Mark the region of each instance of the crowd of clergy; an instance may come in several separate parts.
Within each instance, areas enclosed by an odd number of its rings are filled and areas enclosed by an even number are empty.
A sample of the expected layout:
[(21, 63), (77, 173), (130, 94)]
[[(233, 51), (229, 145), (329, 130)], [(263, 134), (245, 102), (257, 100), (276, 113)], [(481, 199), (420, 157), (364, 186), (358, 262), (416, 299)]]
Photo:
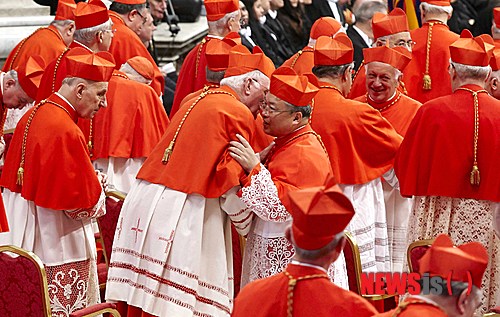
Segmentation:
[[(162, 101), (170, 80), (156, 64), (148, 48), (157, 0), (113, 0), (109, 6), (99, 0), (75, 3), (71, 0), (59, 0), (54, 21), (22, 40), (10, 53), (0, 73), (0, 123), (15, 120), (14, 135), (1, 133), (0, 245), (11, 245), (33, 252), (44, 263), (52, 316), (65, 316), (104, 300), (113, 304), (122, 316), (403, 316), (475, 316), (496, 310), (500, 301), (500, 8), (492, 10), (492, 35), (454, 34), (446, 25), (453, 12), (449, 0), (421, 0), (421, 28), (410, 30), (405, 12), (398, 8), (388, 12), (385, 3), (365, 0), (353, 15), (338, 10), (330, 18), (315, 0), (315, 12), (305, 15), (301, 2), (260, 0), (204, 0), (209, 34), (188, 53), (180, 68), (171, 111), (168, 116)], [(352, 288), (353, 261), (346, 255), (345, 243), (357, 246), (361, 272), (408, 273), (407, 248), (412, 242), (432, 238), (416, 272), (450, 280), (441, 293), (397, 294), (396, 308), (378, 305)], [(110, 229), (98, 227), (117, 192), (125, 196), (121, 210)], [(95, 243), (100, 230), (112, 230), (114, 237), (109, 259), (100, 256), (103, 245)], [(1, 307), (0, 316), (19, 316), (20, 312)], [(104, 260), (106, 269), (104, 282), (98, 268)], [(9, 116), (23, 108), (23, 115), (13, 119)], [(337, 1), (323, 1), (332, 9)]]

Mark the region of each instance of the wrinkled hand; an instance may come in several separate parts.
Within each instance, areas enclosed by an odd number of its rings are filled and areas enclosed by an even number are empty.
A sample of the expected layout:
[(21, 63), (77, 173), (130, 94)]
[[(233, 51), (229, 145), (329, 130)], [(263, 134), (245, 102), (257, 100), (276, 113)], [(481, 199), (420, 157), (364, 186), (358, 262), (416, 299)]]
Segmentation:
[(264, 149), (261, 152), (257, 153), (257, 155), (261, 163), (264, 163), (269, 153), (274, 146), (275, 144), (275, 142), (273, 141)]
[(257, 165), (261, 162), (258, 156), (254, 151), (250, 145), (247, 140), (237, 133), (236, 135), (239, 141), (230, 141), (229, 154), (241, 165), (244, 170), (248, 173)]
[(104, 191), (106, 192), (108, 188), (108, 184), (107, 180), (108, 180), (107, 174), (105, 174), (98, 170), (95, 170), (97, 177)]

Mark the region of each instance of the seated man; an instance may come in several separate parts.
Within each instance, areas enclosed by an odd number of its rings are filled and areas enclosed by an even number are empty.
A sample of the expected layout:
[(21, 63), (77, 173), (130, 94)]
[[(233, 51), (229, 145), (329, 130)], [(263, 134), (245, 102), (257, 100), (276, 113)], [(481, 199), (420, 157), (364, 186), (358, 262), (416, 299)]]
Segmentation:
[(309, 188), (290, 192), (289, 198), (291, 206), (290, 211), (294, 219), (292, 225), (286, 229), (286, 235), (290, 242), (294, 245), (296, 252), (291, 262), (282, 273), (271, 277), (253, 282), (243, 289), (235, 301), (232, 317), (249, 316), (313, 316), (317, 317), (328, 316), (358, 317), (371, 316), (376, 313), (375, 308), (365, 300), (356, 294), (342, 289), (330, 282), (327, 274), (327, 270), (331, 263), (337, 259), (345, 244), (345, 239), (343, 231), (354, 215), (354, 210), (349, 200), (341, 192), (337, 186), (327, 188), (323, 187)]
[[(432, 245), (420, 260), (419, 274), (427, 273), (434, 277), (442, 277), (440, 284), (441, 292), (407, 297), (396, 309), (376, 316), (388, 316), (411, 317), (430, 316), (437, 317), (456, 316), (473, 317), (476, 309), (481, 305), (481, 281), (488, 263), (488, 254), (483, 245), (478, 242), (472, 242), (455, 247), (449, 236), (442, 234), (437, 237)], [(421, 280), (419, 284), (427, 283)]]

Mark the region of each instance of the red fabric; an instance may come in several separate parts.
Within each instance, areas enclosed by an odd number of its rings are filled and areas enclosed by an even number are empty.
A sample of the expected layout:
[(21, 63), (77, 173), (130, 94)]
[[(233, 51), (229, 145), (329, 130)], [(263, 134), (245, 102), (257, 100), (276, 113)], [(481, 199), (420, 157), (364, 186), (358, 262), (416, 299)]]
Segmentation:
[(106, 263), (98, 263), (97, 266), (98, 281), (99, 285), (104, 284), (106, 284), (108, 271)]
[[(48, 98), (53, 92), (57, 92), (62, 85), (63, 78), (66, 78), (67, 73), (66, 56), (69, 50), (65, 50), (49, 63), (48, 62), (41, 80), (37, 95), (36, 102), (37, 103), (44, 99)], [(86, 48), (76, 42), (72, 42), (69, 47), (70, 49), (78, 47)]]
[[(47, 65), (65, 50), (66, 46), (58, 30), (54, 26), (50, 25), (50, 26), (38, 29), (24, 42), (20, 42), (10, 53), (6, 60), (2, 69), (3, 72), (16, 68), (17, 66), (26, 64), (29, 57), (35, 55), (40, 55)], [(15, 58), (16, 52), (17, 56)]]
[(32, 111), (27, 112), (20, 120), (12, 141), (11, 147), (6, 159), (0, 183), (13, 192), (18, 192), (27, 200), (32, 201), (38, 206), (58, 210), (69, 210), (81, 208), (85, 209), (93, 207), (97, 203), (102, 190), (89, 157), (89, 153), (82, 133), (75, 123), (77, 115), (74, 109), (54, 93), (49, 99), (63, 106), (69, 113), (49, 103), (42, 105), (36, 113), (29, 129), (26, 145), (26, 152), (24, 168), (24, 183), (22, 187), (16, 184), (18, 169), (20, 165), (22, 141), (26, 123)]
[[(205, 55), (206, 47), (206, 43), (212, 39), (208, 35), (202, 42), (194, 47), (188, 54), (184, 60), (177, 80), (173, 103), (170, 112), (170, 118), (172, 119), (183, 103), (182, 102), (187, 95), (203, 88), (207, 84), (209, 84), (206, 79), (206, 70), (207, 60)], [(198, 68), (195, 67), (198, 59)]]
[[(5, 211), (2, 195), (0, 193), (0, 232), (8, 232), (9, 230), (8, 222)], [(8, 145), (9, 142), (10, 145), (11, 133), (10, 135), (9, 133), (10, 137), (5, 138), (6, 135), (4, 135), (5, 144), (6, 142), (4, 153), (3, 152), (4, 158), (7, 153)], [(3, 105), (2, 103), (2, 107), (0, 110), (0, 118), (3, 117), (4, 113)], [(0, 92), (0, 101), (3, 97), (1, 91)], [(7, 139), (10, 141), (7, 143)]]
[(159, 98), (151, 87), (119, 76), (126, 76), (123, 73), (116, 71), (109, 82), (107, 95), (107, 107), (98, 111), (93, 120), (93, 136), (94, 144), (93, 159), (113, 157), (132, 158), (148, 157), (154, 147), (159, 141), (167, 128), (169, 121), (162, 104)]
[(362, 96), (366, 95), (367, 91), (366, 84), (366, 68), (363, 60), (360, 66), (354, 77), (351, 88), (349, 92), (348, 97), (350, 99), (355, 99)]
[(432, 28), (432, 38), (429, 56), (429, 74), (431, 78), (431, 90), (423, 90), (423, 75), (425, 74), (427, 51), (427, 44), (429, 23), (425, 23), (422, 27), (411, 31), (411, 38), (416, 44), (412, 51), (412, 59), (404, 70), (404, 80), (408, 94), (408, 96), (423, 103), (429, 100), (452, 93), (451, 86), (451, 80), (448, 71), (449, 61), (450, 57), (449, 46), (459, 38), (460, 36), (450, 31), (447, 25), (441, 24), (435, 24)]
[(93, 313), (99, 312), (100, 310), (109, 309), (107, 308), (116, 309), (116, 304), (110, 303), (99, 303), (74, 312), (69, 315), (71, 317), (82, 317), (87, 316)]
[[(243, 168), (229, 155), (228, 145), (231, 140), (236, 140), (237, 133), (252, 142), (255, 127), (252, 123), (254, 119), (252, 114), (246, 106), (239, 102), (236, 93), (227, 86), (214, 90), (228, 93), (232, 95), (222, 94), (211, 94), (202, 99), (193, 109), (185, 121), (179, 133), (170, 159), (166, 165), (161, 162), (165, 151), (171, 142), (183, 116), (174, 116), (165, 134), (150, 155), (139, 172), (137, 178), (153, 183), (160, 184), (172, 189), (187, 193), (197, 193), (207, 198), (215, 198), (219, 197), (233, 187), (240, 184), (240, 178), (244, 176)], [(189, 171), (187, 178), (185, 172)]]
[(400, 306), (405, 306), (399, 314), (395, 314), (396, 309), (384, 313), (373, 315), (379, 317), (396, 317), (394, 316), (403, 317), (421, 317), (425, 316), (440, 317), (449, 317), (443, 310), (438, 307), (431, 304), (425, 303), (420, 299), (409, 297), (404, 302), (400, 303)]
[(293, 68), (299, 75), (303, 75), (308, 73), (312, 73), (312, 69), (314, 66), (314, 52), (313, 48), (307, 46), (302, 49), (302, 53), (297, 52), (294, 55), (284, 62), (282, 66), (287, 66)]
[(305, 106), (309, 105), (319, 89), (304, 75), (298, 75), (291, 67), (279, 67), (273, 74), (271, 78), (269, 92), (279, 98), (296, 106)]
[(420, 268), (419, 262), (422, 257), (427, 251), (429, 249), (430, 245), (423, 245), (425, 246), (420, 246), (413, 248), (410, 254), (411, 260), (411, 268), (412, 272), (419, 272), (419, 268)]
[(241, 280), (242, 267), (243, 263), (242, 252), (242, 247), (240, 244), (240, 237), (233, 223), (231, 223), (231, 227), (232, 249), (233, 261), (234, 291), (234, 297), (236, 297), (240, 290)]
[(106, 214), (103, 216), (98, 218), (99, 228), (101, 233), (101, 237), (104, 245), (103, 247), (109, 262), (111, 255), (112, 247), (114, 239), (114, 236), (119, 216), (123, 205), (123, 201), (119, 200), (118, 201), (110, 197), (106, 197)]
[(316, 96), (311, 121), (312, 128), (320, 134), (328, 152), (335, 179), (341, 184), (364, 184), (377, 178), (392, 168), (395, 156), (402, 139), (388, 121), (376, 110), (363, 103), (346, 99), (337, 91), (328, 87), (332, 87), (328, 83), (320, 82), (321, 90)]
[(380, 112), (382, 116), (388, 120), (399, 134), (404, 137), (411, 122), (421, 105), (421, 103), (408, 97), (401, 93), (402, 92), (397, 91), (396, 95), (389, 100), (383, 103), (376, 103), (366, 96), (366, 95), (355, 99), (356, 101), (367, 102), (371, 106), (376, 109), (382, 109), (387, 106), (393, 101), (400, 95), (400, 99), (396, 103), (391, 106)]
[[(356, 294), (342, 289), (330, 282), (328, 277), (297, 281), (293, 295), (293, 316), (342, 316), (346, 317), (351, 316), (361, 317), (366, 316), (371, 316), (377, 312), (367, 301)], [(268, 278), (255, 281), (243, 288), (236, 299), (232, 317), (249, 316), (257, 317), (262, 316), (287, 316), (288, 277), (283, 273)], [(327, 274), (319, 269), (291, 264), (285, 270), (296, 279), (309, 275)]]
[(150, 85), (155, 91), (159, 95), (163, 94), (165, 81), (161, 72), (153, 59), (139, 38), (137, 34), (132, 31), (124, 22), (120, 16), (113, 11), (109, 11), (109, 15), (113, 23), (113, 27), (116, 31), (110, 45), (109, 52), (114, 56), (116, 67), (114, 68), (118, 69), (130, 58), (137, 56), (141, 56), (146, 58), (150, 61), (154, 68), (155, 77)]
[(12, 257), (10, 254), (2, 252), (0, 255), (0, 311), (3, 316), (21, 316), (44, 317), (44, 306), (42, 296), (43, 287), (42, 282), (42, 278), (39, 270), (31, 260), (23, 256)]
[[(402, 194), (406, 196), (414, 195), (419, 196), (440, 196), (477, 199), (500, 202), (500, 152), (500, 102), (492, 97), (485, 93), (478, 93), (479, 113), (478, 165), (480, 173), (480, 186), (471, 186), (470, 177), (473, 161), (474, 111), (472, 94), (468, 91), (458, 90), (451, 95), (438, 98), (427, 102), (418, 112), (410, 126), (396, 158), (395, 168), (400, 184)], [(476, 91), (482, 88), (474, 85), (466, 85), (462, 87)]]
[(328, 179), (332, 177), (331, 167), (326, 153), (319, 142), (316, 136), (311, 133), (300, 135), (306, 132), (312, 132), (312, 128), (308, 125), (286, 136), (275, 139), (275, 145), (268, 155), (266, 163), (266, 167), (272, 175), (272, 179), (277, 188), (280, 200), (287, 210), (291, 210), (292, 206), (288, 195), (289, 191), (311, 187), (320, 186), (324, 185)]

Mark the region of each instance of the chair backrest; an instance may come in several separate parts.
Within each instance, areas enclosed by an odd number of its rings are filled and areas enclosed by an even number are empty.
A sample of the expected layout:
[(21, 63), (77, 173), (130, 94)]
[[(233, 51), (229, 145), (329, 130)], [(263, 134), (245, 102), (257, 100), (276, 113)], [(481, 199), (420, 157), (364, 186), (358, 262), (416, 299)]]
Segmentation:
[(419, 268), (419, 262), (421, 258), (430, 247), (434, 241), (434, 239), (427, 239), (423, 240), (418, 240), (410, 244), (407, 251), (407, 255), (408, 265), (410, 272), (418, 272)]
[(119, 217), (124, 200), (126, 196), (125, 194), (117, 191), (107, 192), (106, 203), (106, 213), (104, 216), (97, 218), (97, 220), (99, 227), (100, 235), (104, 245), (103, 246), (106, 263), (109, 263), (116, 228)]
[(50, 304), (47, 285), (47, 278), (43, 263), (38, 256), (33, 253), (14, 246), (0, 246), (0, 316), (6, 316), (13, 317), (20, 316), (47, 317), (51, 316)]
[(344, 233), (347, 241), (346, 242), (343, 250), (346, 264), (347, 274), (348, 278), (349, 290), (358, 294), (361, 295), (361, 278), (362, 268), (359, 249), (357, 244), (352, 236), (349, 232), (345, 231)]

